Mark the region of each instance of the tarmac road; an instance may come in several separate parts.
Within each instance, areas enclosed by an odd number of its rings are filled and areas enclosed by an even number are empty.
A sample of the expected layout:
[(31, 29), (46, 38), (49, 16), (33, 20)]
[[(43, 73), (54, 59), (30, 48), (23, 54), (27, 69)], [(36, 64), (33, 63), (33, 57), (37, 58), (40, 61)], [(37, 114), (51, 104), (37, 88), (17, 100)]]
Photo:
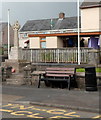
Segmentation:
[[(99, 92), (89, 92), (78, 90), (74, 90), (68, 91), (68, 89), (59, 89), (47, 88), (43, 88), (37, 89), (39, 88), (33, 88), (33, 86), (2, 86), (2, 96), (3, 100), (2, 103), (3, 105), (1, 110), (0, 108), (0, 110), (2, 113), (2, 117), (5, 118), (101, 118), (101, 117), (99, 114), (98, 107), (99, 109)], [(35, 104), (36, 103), (38, 104)]]
[(65, 109), (61, 109), (53, 107), (45, 107), (39, 106), (20, 103), (21, 104), (13, 103), (6, 103), (8, 104), (3, 104), (2, 109), (0, 109), (1, 112), (2, 110), (2, 117), (5, 118), (39, 118), (37, 119), (46, 118), (58, 118), (56, 119), (63, 118), (98, 118), (100, 117), (99, 114), (95, 113), (88, 112), (84, 112), (75, 110)]

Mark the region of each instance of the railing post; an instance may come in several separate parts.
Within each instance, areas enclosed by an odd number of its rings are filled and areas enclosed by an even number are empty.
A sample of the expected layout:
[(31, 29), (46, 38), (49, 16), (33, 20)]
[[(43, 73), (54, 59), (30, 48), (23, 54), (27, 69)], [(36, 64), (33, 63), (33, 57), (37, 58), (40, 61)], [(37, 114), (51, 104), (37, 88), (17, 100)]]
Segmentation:
[(58, 61), (57, 61), (59, 64), (59, 56), (60, 58), (59, 53), (59, 49), (57, 49), (57, 53)]
[(45, 48), (44, 53), (44, 59), (46, 64), (46, 53), (47, 55), (46, 51), (47, 52)]
[(31, 64), (33, 61), (32, 49), (31, 50)]

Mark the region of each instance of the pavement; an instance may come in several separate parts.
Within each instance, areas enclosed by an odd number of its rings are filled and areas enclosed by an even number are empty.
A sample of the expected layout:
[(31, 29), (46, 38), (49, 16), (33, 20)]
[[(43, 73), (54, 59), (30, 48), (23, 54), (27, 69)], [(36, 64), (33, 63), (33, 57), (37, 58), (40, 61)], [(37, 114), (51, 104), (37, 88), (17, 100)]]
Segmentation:
[[(99, 91), (88, 91), (77, 89), (71, 89), (70, 91), (67, 89), (54, 88), (44, 87), (38, 88), (34, 86), (13, 86), (3, 85), (2, 88), (2, 93), (4, 97), (3, 99), (4, 100), (6, 99), (8, 101), (6, 98), (4, 98), (8, 95), (9, 96), (16, 96), (16, 100), (15, 100), (12, 102), (19, 103), (25, 103), (33, 105), (38, 105), (42, 106), (55, 107), (59, 108), (68, 109), (84, 111), (99, 113), (100, 103), (100, 89), (97, 90)], [(18, 100), (17, 98), (18, 95)], [(10, 101), (9, 99), (9, 103)], [(14, 97), (13, 98), (14, 100)]]
[[(51, 90), (51, 93), (50, 91), (45, 92), (45, 94), (41, 96), (41, 101), (40, 99), (37, 95), (35, 99), (37, 100), (30, 101), (30, 104), (35, 105), (39, 105), (52, 107), (56, 107), (66, 109), (79, 110), (81, 111), (96, 112), (98, 113), (99, 111), (99, 105), (100, 107), (99, 103), (100, 105), (99, 101), (100, 97), (99, 99), (99, 93), (97, 92), (90, 92), (78, 90), (72, 90), (70, 91), (66, 90), (68, 91), (64, 90)], [(42, 89), (41, 91), (43, 91)]]

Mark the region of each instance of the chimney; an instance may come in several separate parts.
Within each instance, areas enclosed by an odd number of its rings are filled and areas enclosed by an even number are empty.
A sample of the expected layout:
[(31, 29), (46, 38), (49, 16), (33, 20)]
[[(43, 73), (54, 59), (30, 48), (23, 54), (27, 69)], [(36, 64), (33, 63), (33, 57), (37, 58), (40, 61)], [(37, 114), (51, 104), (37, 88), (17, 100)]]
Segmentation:
[(59, 13), (59, 19), (64, 19), (65, 17), (65, 13), (61, 13), (63, 12)]

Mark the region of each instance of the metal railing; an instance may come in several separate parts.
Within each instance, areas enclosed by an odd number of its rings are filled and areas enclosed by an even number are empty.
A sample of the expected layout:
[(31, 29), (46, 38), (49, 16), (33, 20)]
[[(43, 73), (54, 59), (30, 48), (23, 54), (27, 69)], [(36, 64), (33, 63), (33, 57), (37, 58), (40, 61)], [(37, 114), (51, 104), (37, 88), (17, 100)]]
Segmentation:
[[(29, 61), (35, 63), (77, 63), (78, 57), (78, 52), (77, 48), (70, 47), (72, 48), (54, 48), (50, 49), (52, 48), (40, 49), (22, 49), (22, 54), (23, 60)], [(80, 53), (81, 63), (88, 63), (88, 54), (91, 49), (92, 51), (92, 48), (82, 48), (84, 47), (80, 48)]]

